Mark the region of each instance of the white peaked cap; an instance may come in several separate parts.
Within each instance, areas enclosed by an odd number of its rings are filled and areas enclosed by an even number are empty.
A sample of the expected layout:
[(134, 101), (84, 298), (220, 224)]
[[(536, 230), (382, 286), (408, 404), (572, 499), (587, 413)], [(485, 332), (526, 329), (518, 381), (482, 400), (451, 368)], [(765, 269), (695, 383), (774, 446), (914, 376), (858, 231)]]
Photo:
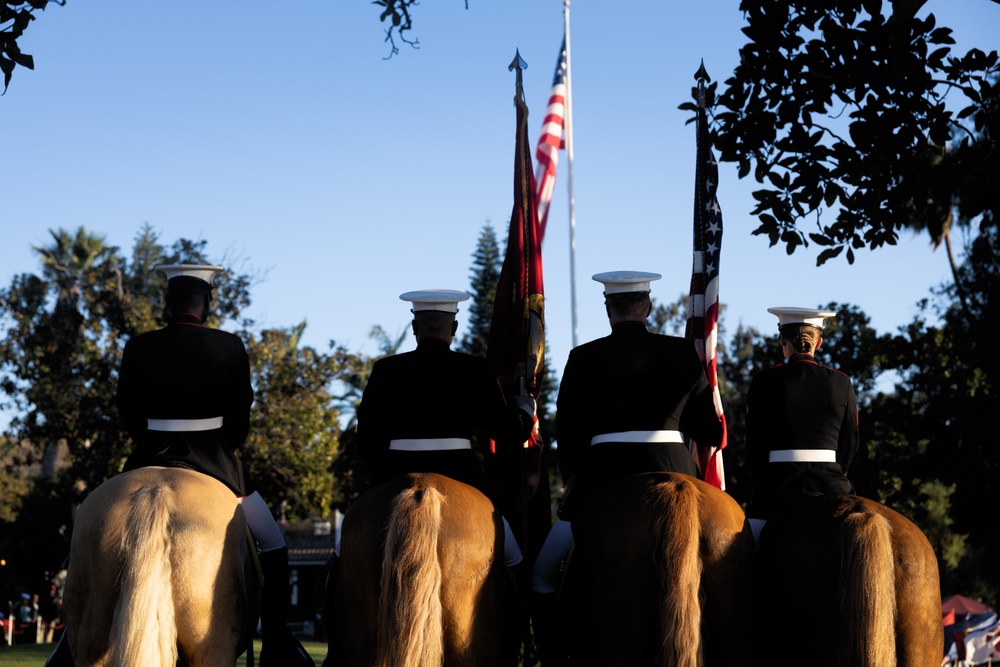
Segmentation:
[(428, 311), (436, 311), (452, 313), (458, 313), (458, 303), (469, 299), (470, 295), (463, 291), (439, 289), (430, 289), (407, 292), (400, 295), (399, 299), (413, 303), (411, 312)]
[(638, 271), (612, 271), (593, 275), (592, 279), (605, 285), (604, 294), (626, 293), (633, 292), (650, 292), (650, 282), (661, 279), (661, 274)]
[(792, 307), (773, 307), (767, 309), (768, 312), (777, 316), (779, 321), (778, 328), (790, 324), (802, 324), (814, 326), (822, 329), (824, 326), (824, 319), (828, 317), (834, 317), (836, 313), (831, 311), (808, 308)]
[(212, 286), (215, 276), (224, 270), (222, 266), (206, 265), (184, 264), (179, 264), (175, 265), (159, 265), (154, 268), (166, 274), (168, 281), (175, 278), (184, 276), (199, 279)]

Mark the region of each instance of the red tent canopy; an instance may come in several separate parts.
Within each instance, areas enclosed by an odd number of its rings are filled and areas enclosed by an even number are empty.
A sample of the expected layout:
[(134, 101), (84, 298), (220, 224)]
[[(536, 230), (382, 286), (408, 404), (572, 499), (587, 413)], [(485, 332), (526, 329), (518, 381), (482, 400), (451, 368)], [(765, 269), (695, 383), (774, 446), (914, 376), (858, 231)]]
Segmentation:
[(942, 604), (942, 615), (947, 614), (953, 610), (956, 618), (962, 618), (969, 614), (980, 614), (994, 610), (984, 604), (961, 595), (951, 595), (944, 598)]

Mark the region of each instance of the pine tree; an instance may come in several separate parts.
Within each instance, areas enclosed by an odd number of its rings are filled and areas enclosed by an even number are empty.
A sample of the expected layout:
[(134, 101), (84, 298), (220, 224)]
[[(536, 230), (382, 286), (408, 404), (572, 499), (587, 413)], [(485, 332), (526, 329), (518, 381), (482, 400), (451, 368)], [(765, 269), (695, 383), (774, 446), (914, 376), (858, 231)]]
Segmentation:
[(472, 297), (470, 304), (466, 331), (457, 347), (460, 351), (485, 358), (486, 354), (496, 288), (502, 263), (502, 258), (495, 232), (488, 219), (481, 231), (473, 257), (472, 271), (470, 277), (470, 293)]

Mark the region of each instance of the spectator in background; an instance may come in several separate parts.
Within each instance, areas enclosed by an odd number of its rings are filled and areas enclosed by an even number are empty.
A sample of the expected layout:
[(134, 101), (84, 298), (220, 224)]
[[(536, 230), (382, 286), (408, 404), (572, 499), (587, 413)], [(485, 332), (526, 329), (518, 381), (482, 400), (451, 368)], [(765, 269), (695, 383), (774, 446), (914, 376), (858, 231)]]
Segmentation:
[(44, 632), (43, 643), (52, 643), (56, 637), (56, 629), (58, 625), (60, 634), (61, 634), (61, 599), (56, 583), (51, 583), (49, 592), (44, 599), (40, 600), (39, 605), (39, 614), (44, 623), (43, 630)]
[(14, 619), (16, 623), (16, 627), (20, 632), (20, 638), (19, 643), (26, 644), (31, 644), (36, 643), (36, 634), (34, 630), (34, 625), (37, 618), (37, 610), (32, 601), (32, 597), (27, 593), (22, 593), (20, 600), (14, 611)]

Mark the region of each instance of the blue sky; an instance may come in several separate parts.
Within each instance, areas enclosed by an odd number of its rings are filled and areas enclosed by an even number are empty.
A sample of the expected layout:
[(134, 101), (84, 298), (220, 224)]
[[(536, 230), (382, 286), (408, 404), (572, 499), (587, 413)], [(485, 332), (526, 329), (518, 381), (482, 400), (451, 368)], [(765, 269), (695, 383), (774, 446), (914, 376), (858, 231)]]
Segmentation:
[[(407, 328), (410, 314), (399, 293), (424, 288), (467, 289), (475, 242), (488, 219), (503, 240), (512, 203), (514, 75), (507, 68), (517, 48), (529, 66), (523, 75), (533, 143), (540, 128), (564, 26), (561, 0), (468, 0), (425, 0), (413, 10), (419, 51), (405, 46), (390, 60), (377, 7), (365, 0), (293, 3), (173, 0), (168, 3), (70, 0), (40, 13), (20, 44), (35, 60), (35, 71), (18, 68), (0, 107), (2, 145), (0, 284), (39, 266), (31, 246), (48, 244), (48, 229), (86, 227), (126, 250), (146, 222), (168, 243), (180, 237), (207, 239), (211, 255), (237, 257), (235, 268), (266, 270), (249, 313), (263, 327), (288, 327), (307, 319), (306, 343), (323, 349), (331, 338), (355, 350), (376, 353), (367, 333), (377, 323), (393, 334)], [(600, 287), (589, 276), (605, 270), (634, 269), (663, 273), (653, 295), (668, 302), (687, 292), (690, 269), (695, 136), (678, 104), (686, 101), (701, 60), (716, 81), (729, 77), (744, 41), (738, 0), (673, 3), (645, 0), (614, 3), (577, 0), (571, 7), (577, 305), (580, 343), (607, 334)], [(719, 194), (725, 224), (720, 290), (729, 332), (741, 323), (769, 332), (776, 322), (765, 310), (772, 305), (813, 306), (830, 301), (854, 303), (868, 313), (879, 332), (890, 332), (913, 319), (916, 302), (947, 277), (947, 258), (923, 237), (901, 236), (898, 246), (815, 267), (815, 247), (791, 256), (752, 234), (753, 180), (739, 181), (734, 164), (721, 164)], [(560, 372), (572, 343), (566, 158), (562, 155), (544, 250), (548, 338), (551, 363)], [(954, 30), (959, 49), (994, 48), (1000, 5), (986, 0), (935, 0), (926, 8)]]

